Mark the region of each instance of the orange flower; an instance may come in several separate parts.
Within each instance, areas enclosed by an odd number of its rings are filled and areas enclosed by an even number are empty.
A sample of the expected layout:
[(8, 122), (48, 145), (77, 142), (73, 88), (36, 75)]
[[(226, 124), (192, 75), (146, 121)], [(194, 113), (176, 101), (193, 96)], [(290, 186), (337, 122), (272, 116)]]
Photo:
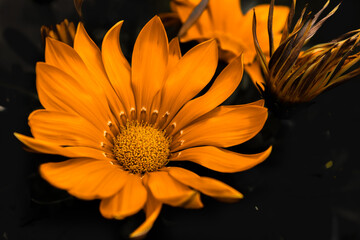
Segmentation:
[(134, 214), (143, 209), (146, 215), (146, 221), (132, 233), (131, 237), (142, 236), (148, 232), (159, 214), (163, 204), (188, 208), (202, 208), (199, 192), (219, 199), (231, 201), (243, 198), (242, 194), (229, 186), (214, 179), (199, 176), (188, 170), (170, 165), (174, 161), (191, 161), (213, 170), (223, 172), (236, 172), (248, 169), (263, 161), (270, 154), (271, 148), (258, 154), (241, 154), (222, 149), (248, 141), (262, 129), (267, 117), (267, 109), (263, 107), (263, 101), (237, 106), (218, 106), (229, 97), (239, 84), (243, 71), (243, 61), (241, 55), (227, 66), (204, 95), (194, 98), (211, 80), (217, 65), (217, 47), (214, 39), (198, 45), (181, 57), (178, 40), (174, 39), (169, 44), (163, 25), (158, 17), (154, 17), (141, 31), (134, 45), (131, 67), (122, 53), (119, 41), (119, 34), (123, 21), (119, 22), (108, 31), (104, 38), (101, 52), (89, 37), (81, 23), (79, 23), (74, 40), (74, 48), (51, 38), (47, 38), (45, 56), (46, 62), (37, 63), (37, 88), (40, 100), (45, 109), (36, 110), (29, 117), (29, 124), (34, 138), (15, 133), (16, 137), (28, 147), (42, 153), (63, 155), (72, 159), (61, 162), (41, 164), (40, 169), (41, 175), (54, 186), (66, 190), (71, 194), (81, 199), (101, 199), (100, 210), (103, 217), (121, 219)]
[[(213, 38), (217, 40), (220, 50), (220, 58), (228, 62), (232, 61), (235, 57), (243, 53), (244, 55), (245, 70), (249, 73), (255, 83), (262, 80), (260, 69), (258, 63), (253, 61), (256, 56), (256, 52), (253, 41), (252, 32), (252, 27), (253, 11), (249, 11), (244, 15), (241, 9), (241, 4), (239, 0), (209, 0), (208, 5), (194, 25), (179, 39), (184, 42), (192, 40), (202, 41)], [(267, 28), (267, 23), (269, 8), (269, 4), (263, 4), (255, 7), (257, 15), (257, 32), (260, 45), (264, 53), (269, 55), (269, 40)], [(172, 0), (170, 5), (172, 10), (177, 13), (181, 21), (184, 23), (194, 9), (202, 0)], [(281, 32), (285, 24), (289, 12), (289, 8), (285, 6), (276, 6), (274, 10), (274, 20), (273, 29), (275, 46), (279, 44), (281, 37)]]

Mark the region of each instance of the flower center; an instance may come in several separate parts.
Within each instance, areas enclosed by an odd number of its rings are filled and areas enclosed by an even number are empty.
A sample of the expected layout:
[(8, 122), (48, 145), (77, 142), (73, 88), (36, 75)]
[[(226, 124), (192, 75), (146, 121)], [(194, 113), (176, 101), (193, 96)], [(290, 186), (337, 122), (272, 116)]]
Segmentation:
[(170, 153), (169, 145), (171, 141), (170, 137), (166, 137), (164, 132), (154, 128), (148, 124), (138, 123), (137, 121), (127, 122), (126, 126), (121, 127), (120, 132), (114, 139), (114, 143), (113, 152), (118, 162), (124, 169), (133, 173), (142, 173), (155, 171), (166, 165), (168, 162), (168, 157)]

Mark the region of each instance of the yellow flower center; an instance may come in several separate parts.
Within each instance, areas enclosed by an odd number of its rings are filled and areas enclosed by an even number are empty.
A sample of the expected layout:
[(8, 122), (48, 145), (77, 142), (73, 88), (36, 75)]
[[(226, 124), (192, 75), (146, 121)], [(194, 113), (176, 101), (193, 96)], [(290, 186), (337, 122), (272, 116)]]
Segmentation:
[(137, 121), (127, 122), (126, 126), (121, 127), (120, 132), (114, 139), (114, 143), (113, 152), (118, 162), (124, 169), (133, 173), (142, 173), (155, 171), (166, 165), (168, 162), (168, 157), (170, 153), (169, 144), (170, 146), (171, 139), (165, 135), (164, 131), (161, 131), (145, 123), (138, 123)]

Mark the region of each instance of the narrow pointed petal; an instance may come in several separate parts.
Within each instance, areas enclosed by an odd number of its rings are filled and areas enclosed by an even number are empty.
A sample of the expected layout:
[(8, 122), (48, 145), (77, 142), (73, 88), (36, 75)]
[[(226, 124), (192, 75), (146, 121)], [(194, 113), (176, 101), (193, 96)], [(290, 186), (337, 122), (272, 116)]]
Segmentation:
[(124, 111), (124, 108), (121, 103), (109, 80), (104, 67), (102, 60), (102, 56), (100, 50), (97, 46), (92, 40), (87, 33), (82, 23), (80, 22), (77, 29), (74, 41), (74, 48), (84, 62), (91, 73), (95, 81), (102, 87), (104, 96), (108, 101), (110, 106), (115, 113), (118, 114), (122, 111)]
[(87, 200), (99, 198), (107, 198), (113, 195), (123, 188), (127, 181), (129, 176), (127, 173), (120, 169), (120, 167), (116, 165), (112, 165), (109, 161), (102, 161), (84, 158), (80, 158), (76, 159), (71, 159), (66, 161), (53, 163), (53, 162), (42, 164), (40, 167), (41, 176), (54, 186), (61, 189), (67, 190), (70, 194), (79, 198)]
[(122, 52), (119, 40), (120, 31), (123, 23), (123, 21), (120, 21), (111, 28), (106, 34), (103, 41), (102, 46), (102, 58), (106, 72), (111, 83), (122, 104), (126, 110), (126, 112), (130, 117), (130, 109), (135, 107), (135, 102), (133, 92), (131, 85), (130, 76), (130, 66), (128, 62), (124, 56)]
[(167, 69), (168, 73), (169, 73), (179, 61), (181, 57), (181, 52), (179, 43), (179, 39), (176, 37), (171, 40), (169, 44), (169, 48), (168, 65)]
[(57, 144), (50, 143), (46, 140), (41, 140), (26, 136), (18, 133), (13, 134), (25, 145), (31, 149), (37, 152), (47, 154), (52, 154), (75, 158), (76, 157), (85, 157), (102, 160), (109, 161), (110, 159), (106, 157), (107, 155), (111, 156), (111, 152), (106, 151), (106, 149), (103, 151), (97, 149), (86, 147), (63, 147)]
[(191, 147), (197, 146), (210, 145), (220, 147), (228, 147), (240, 144), (254, 137), (262, 128), (267, 118), (267, 109), (253, 104), (249, 105), (227, 106), (221, 106), (208, 113), (192, 124), (182, 130), (182, 134), (174, 139), (170, 150), (173, 152)]
[(88, 146), (101, 149), (100, 142), (105, 142), (110, 148), (113, 144), (103, 137), (103, 132), (98, 130), (94, 126), (84, 119), (77, 115), (64, 112), (49, 111), (42, 109), (31, 112), (29, 119), (29, 124), (32, 133), (35, 138), (45, 140), (59, 145), (76, 146)]
[(60, 146), (59, 145), (54, 143), (50, 143), (46, 140), (41, 140), (26, 136), (18, 133), (14, 133), (15, 137), (25, 145), (34, 151), (49, 154), (53, 154), (66, 156), (72, 153), (68, 150), (64, 149)]
[(73, 84), (81, 84), (87, 92), (91, 91), (91, 93), (101, 93), (102, 89), (99, 86), (96, 80), (91, 75), (89, 70), (81, 58), (78, 54), (73, 48), (68, 45), (64, 43), (51, 38), (46, 38), (45, 59), (46, 63), (60, 69), (73, 78), (74, 82)]
[[(240, 83), (242, 78), (243, 70), (243, 57), (239, 56), (224, 69), (217, 78), (214, 82), (210, 89), (203, 95), (188, 102), (184, 106), (174, 118), (171, 124), (176, 124), (176, 125), (177, 132), (189, 124), (196, 119), (212, 110), (226, 100), (234, 91)], [(174, 134), (176, 131), (173, 131)]]
[(100, 206), (100, 212), (105, 218), (109, 218), (122, 219), (128, 216), (132, 215), (136, 213), (143, 208), (147, 198), (147, 191), (143, 185), (140, 176), (134, 175), (129, 174), (126, 178), (126, 182), (120, 191), (113, 196), (102, 200)]
[(242, 194), (233, 188), (229, 186), (224, 183), (214, 179), (206, 177), (201, 177), (194, 173), (188, 170), (182, 168), (176, 167), (171, 167), (169, 170), (169, 174), (180, 182), (195, 189), (196, 189), (205, 194), (215, 198), (227, 200), (237, 200), (243, 198)]
[[(79, 55), (73, 48), (68, 45), (64, 43), (51, 38), (46, 38), (45, 57), (46, 63), (59, 69), (67, 74), (71, 77), (71, 81), (68, 81), (68, 83), (76, 88), (79, 84), (87, 94), (92, 94), (100, 96), (104, 96), (104, 90), (99, 85), (99, 81), (97, 80), (97, 76), (92, 76), (90, 71), (82, 59)], [(96, 100), (104, 105), (106, 102), (104, 97), (100, 97)]]
[(36, 66), (37, 81), (36, 81), (40, 102), (47, 110), (60, 111), (72, 113), (80, 115), (90, 122), (101, 131), (105, 130), (108, 119), (106, 110), (105, 112), (100, 101), (101, 98), (95, 98), (96, 95), (89, 94), (84, 87), (84, 85), (76, 80), (66, 73), (59, 69), (45, 63), (39, 62)]
[(172, 206), (181, 206), (187, 203), (188, 200), (191, 199), (196, 192), (187, 187), (170, 176), (169, 176), (168, 172), (159, 171), (157, 172), (151, 172), (144, 176), (145, 179), (144, 182), (149, 188), (154, 197), (158, 200), (164, 203), (168, 204)]
[(154, 198), (151, 193), (148, 193), (148, 195), (144, 210), (146, 215), (146, 219), (135, 231), (130, 234), (130, 238), (139, 238), (145, 235), (149, 232), (158, 216), (160, 213), (162, 207), (162, 203)]
[(191, 161), (198, 164), (210, 169), (220, 172), (232, 173), (246, 170), (251, 168), (262, 162), (270, 155), (272, 148), (270, 147), (265, 151), (260, 153), (254, 154), (242, 154), (233, 152), (223, 149), (211, 146), (206, 146), (202, 147), (198, 147), (186, 149), (180, 152), (170, 159), (170, 161)]
[(169, 49), (167, 35), (159, 17), (156, 16), (148, 22), (141, 31), (135, 43), (132, 58), (131, 81), (135, 96), (138, 114), (143, 108), (150, 109), (153, 98), (161, 88), (163, 86), (168, 60)]
[(215, 71), (218, 62), (217, 55), (217, 48), (215, 40), (210, 40), (196, 46), (186, 53), (180, 60), (168, 77), (162, 92), (162, 104), (159, 116), (163, 116), (167, 112), (172, 116), (188, 101), (194, 97), (209, 83)]
[[(60, 71), (52, 70), (48, 67), (43, 66), (48, 65), (53, 66), (57, 69), (66, 74), (61, 74), (66, 78), (66, 92), (67, 98), (73, 94), (88, 105), (96, 112), (102, 112), (102, 114), (96, 114), (97, 118), (101, 118), (104, 123), (111, 119), (111, 120), (115, 121), (108, 107), (107, 96), (111, 96), (111, 92), (107, 93), (107, 89), (102, 87), (107, 80), (89, 68), (97, 69), (92, 66), (87, 65), (84, 63), (94, 59), (90, 56), (93, 49), (91, 47), (87, 50), (82, 49), (80, 52), (87, 51), (87, 55), (88, 59), (84, 62), (81, 56), (71, 47), (59, 41), (49, 38), (47, 38), (45, 53), (46, 64), (38, 63), (36, 68), (37, 74), (37, 87), (43, 87), (44, 83), (41, 78), (42, 76), (47, 75), (47, 78), (53, 78), (52, 82), (55, 82), (48, 89), (47, 94), (51, 95), (52, 91), (50, 89), (54, 90), (57, 86), (61, 84), (61, 80), (57, 79), (59, 72)], [(81, 35), (81, 31), (77, 35), (76, 46), (78, 46), (79, 36)], [(56, 91), (62, 91), (64, 94), (64, 88), (59, 87)], [(85, 41), (81, 41), (85, 48), (88, 46)], [(47, 73), (38, 73), (45, 69)], [(97, 96), (96, 99), (89, 96)]]

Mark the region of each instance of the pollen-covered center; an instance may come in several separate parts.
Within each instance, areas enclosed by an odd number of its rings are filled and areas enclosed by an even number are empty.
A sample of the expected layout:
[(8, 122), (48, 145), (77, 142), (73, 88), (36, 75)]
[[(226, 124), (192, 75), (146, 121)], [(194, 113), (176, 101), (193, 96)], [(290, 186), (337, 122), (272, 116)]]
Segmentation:
[(118, 162), (124, 169), (133, 173), (142, 173), (156, 171), (168, 163), (168, 157), (170, 153), (169, 147), (171, 139), (166, 137), (165, 133), (147, 124), (139, 123), (137, 121), (127, 122), (126, 126), (122, 127), (119, 134), (114, 139), (114, 143), (113, 152)]

